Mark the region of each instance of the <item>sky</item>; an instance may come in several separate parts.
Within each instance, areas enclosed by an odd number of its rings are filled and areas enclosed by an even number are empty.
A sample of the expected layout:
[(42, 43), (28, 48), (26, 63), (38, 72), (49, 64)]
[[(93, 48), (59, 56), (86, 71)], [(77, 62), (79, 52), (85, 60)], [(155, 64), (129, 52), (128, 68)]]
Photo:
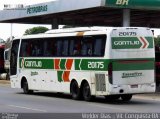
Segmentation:
[[(12, 24), (12, 35), (16, 37), (19, 37), (23, 35), (26, 29), (31, 28), (37, 26), (44, 26), (50, 29), (51, 29), (51, 26), (49, 25), (45, 26), (47, 25), (38, 25), (22, 24)], [(4, 6), (4, 4), (14, 4), (12, 5), (17, 4), (30, 5), (40, 3), (52, 1), (54, 0), (0, 0), (0, 10), (3, 10)], [(11, 36), (11, 24), (5, 23), (0, 23), (0, 39), (1, 37), (4, 41), (5, 40)], [(18, 32), (17, 30), (18, 28)]]
[[(55, 1), (53, 0), (0, 0), (0, 10), (3, 10), (4, 6), (4, 4), (17, 4), (30, 5), (40, 3), (52, 1)], [(26, 29), (31, 28), (37, 26), (43, 26), (45, 25), (37, 25), (21, 24), (12, 24), (12, 32), (12, 36), (19, 37), (23, 35)], [(0, 24), (0, 38), (4, 39), (5, 40), (11, 36), (11, 24), (1, 23)], [(159, 35), (160, 34), (160, 30), (158, 29), (157, 28), (154, 32), (155, 36)], [(46, 25), (44, 26), (48, 28), (51, 29), (51, 26), (49, 25), (46, 26)]]

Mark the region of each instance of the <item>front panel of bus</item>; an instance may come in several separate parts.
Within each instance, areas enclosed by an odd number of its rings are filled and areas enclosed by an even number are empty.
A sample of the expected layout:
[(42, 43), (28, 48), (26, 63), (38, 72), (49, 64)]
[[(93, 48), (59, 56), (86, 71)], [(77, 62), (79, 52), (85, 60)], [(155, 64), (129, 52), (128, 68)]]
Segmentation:
[(3, 43), (1, 46), (0, 44), (0, 72), (3, 73), (5, 72), (4, 67), (4, 47), (5, 47)]
[(155, 90), (154, 68), (155, 54), (154, 48), (153, 35), (151, 31), (149, 29), (145, 28), (121, 28), (119, 29), (114, 29), (111, 33), (111, 49), (110, 56), (112, 60), (109, 65), (110, 65), (109, 73), (112, 75), (110, 79), (110, 88), (109, 90), (110, 94), (126, 94), (139, 93), (154, 92)]
[(10, 73), (11, 87), (14, 88), (20, 88), (20, 82), (19, 84), (20, 81), (18, 79), (18, 63), (17, 63), (19, 59), (19, 54), (18, 56), (19, 50), (19, 46), (20, 40), (18, 39), (14, 39), (16, 40), (13, 40), (11, 49), (10, 62)]

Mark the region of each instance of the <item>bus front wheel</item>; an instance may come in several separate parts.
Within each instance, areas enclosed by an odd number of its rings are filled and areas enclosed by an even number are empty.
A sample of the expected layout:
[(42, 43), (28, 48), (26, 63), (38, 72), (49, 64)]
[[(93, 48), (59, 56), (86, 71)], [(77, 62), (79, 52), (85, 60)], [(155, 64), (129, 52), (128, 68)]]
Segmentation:
[(130, 101), (132, 98), (132, 94), (123, 94), (125, 95), (121, 95), (121, 99), (124, 101)]
[(29, 82), (25, 81), (23, 83), (23, 92), (26, 94), (32, 94), (33, 92), (33, 90), (29, 90), (28, 85), (28, 83)]

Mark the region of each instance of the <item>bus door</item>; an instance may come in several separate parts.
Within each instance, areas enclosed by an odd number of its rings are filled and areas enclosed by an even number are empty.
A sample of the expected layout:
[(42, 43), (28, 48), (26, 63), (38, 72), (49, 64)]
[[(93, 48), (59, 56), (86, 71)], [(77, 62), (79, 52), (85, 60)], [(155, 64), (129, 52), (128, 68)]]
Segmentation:
[(4, 73), (5, 72), (4, 69), (4, 45), (1, 45), (0, 48), (0, 73)]
[(17, 69), (18, 64), (17, 61), (18, 63), (18, 58), (19, 44), (20, 40), (18, 39), (19, 40), (14, 40), (12, 43), (11, 53), (10, 60), (10, 75), (12, 78), (13, 81), (15, 77), (15, 79), (16, 79), (18, 75), (17, 76), (18, 72), (18, 67)]

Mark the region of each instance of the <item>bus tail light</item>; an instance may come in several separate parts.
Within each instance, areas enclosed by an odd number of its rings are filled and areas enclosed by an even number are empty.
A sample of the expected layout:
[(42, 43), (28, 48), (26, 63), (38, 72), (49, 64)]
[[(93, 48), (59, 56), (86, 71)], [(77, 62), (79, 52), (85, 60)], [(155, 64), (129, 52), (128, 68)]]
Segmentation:
[(109, 63), (108, 68), (108, 75), (109, 83), (112, 84), (113, 83), (112, 78), (112, 72), (113, 70), (112, 63)]

